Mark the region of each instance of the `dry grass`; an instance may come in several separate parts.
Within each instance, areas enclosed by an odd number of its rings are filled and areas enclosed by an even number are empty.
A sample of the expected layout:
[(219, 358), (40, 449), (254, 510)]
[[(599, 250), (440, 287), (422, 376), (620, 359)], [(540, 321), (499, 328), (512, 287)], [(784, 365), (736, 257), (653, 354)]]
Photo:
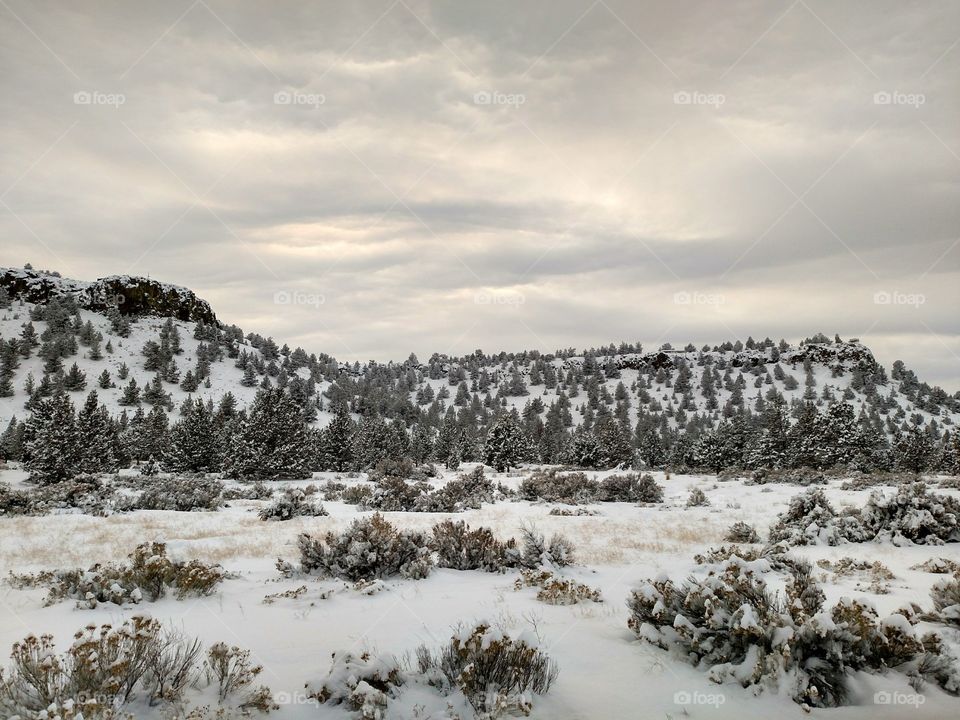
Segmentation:
[[(0, 574), (15, 570), (84, 566), (94, 562), (124, 558), (137, 544), (153, 539), (171, 544), (171, 553), (210, 562), (223, 563), (237, 558), (292, 559), (297, 555), (295, 540), (302, 531), (316, 535), (332, 529), (343, 529), (358, 516), (349, 508), (331, 508), (334, 516), (298, 518), (282, 523), (264, 523), (248, 510), (259, 503), (235, 503), (232, 509), (214, 513), (192, 513), (149, 511), (103, 517), (72, 515), (6, 518), (0, 525)], [(523, 521), (533, 521), (543, 534), (563, 533), (576, 545), (577, 563), (589, 565), (617, 565), (637, 561), (657, 554), (687, 552), (691, 547), (721, 541), (727, 527), (710, 517), (680, 523), (675, 515), (626, 507), (614, 516), (550, 517), (548, 508), (530, 508), (524, 503), (501, 503), (459, 515), (412, 513), (384, 513), (392, 523), (407, 529), (430, 530), (434, 524), (448, 517), (490, 527), (502, 539), (518, 535)]]

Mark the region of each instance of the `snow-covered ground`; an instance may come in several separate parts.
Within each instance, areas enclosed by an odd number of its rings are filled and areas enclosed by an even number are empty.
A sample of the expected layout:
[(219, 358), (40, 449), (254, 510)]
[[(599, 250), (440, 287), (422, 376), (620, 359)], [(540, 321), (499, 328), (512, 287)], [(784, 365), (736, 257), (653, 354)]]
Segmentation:
[[(500, 502), (460, 514), (384, 513), (399, 528), (427, 530), (446, 516), (491, 528), (503, 538), (518, 535), (522, 523), (534, 523), (543, 533), (563, 532), (576, 546), (576, 565), (563, 573), (601, 591), (604, 602), (552, 607), (536, 600), (536, 589), (514, 589), (515, 571), (504, 574), (437, 569), (425, 580), (388, 580), (382, 590), (370, 596), (340, 581), (311, 577), (283, 578), (274, 567), (278, 557), (297, 564), (296, 535), (344, 528), (362, 513), (340, 502), (324, 502), (330, 517), (297, 518), (286, 522), (261, 522), (255, 513), (266, 501), (233, 501), (222, 511), (192, 513), (145, 511), (101, 517), (71, 514), (0, 519), (0, 573), (84, 566), (125, 557), (139, 542), (164, 540), (172, 556), (218, 562), (238, 576), (224, 581), (212, 596), (123, 607), (103, 603), (94, 610), (75, 608), (73, 600), (43, 607), (44, 589), (0, 588), (0, 649), (32, 633), (50, 632), (65, 645), (76, 631), (89, 623), (116, 623), (143, 611), (209, 643), (223, 641), (250, 649), (264, 669), (261, 679), (281, 702), (279, 718), (349, 717), (343, 708), (318, 705), (303, 693), (304, 682), (321, 680), (330, 668), (331, 653), (348, 650), (405, 655), (422, 643), (438, 648), (458, 626), (485, 620), (515, 636), (524, 631), (538, 635), (542, 648), (559, 663), (560, 675), (548, 695), (536, 699), (531, 717), (556, 719), (639, 718), (943, 718), (959, 716), (960, 701), (928, 684), (918, 705), (875, 704), (875, 692), (915, 693), (901, 674), (854, 676), (850, 706), (807, 713), (787, 697), (709, 682), (704, 673), (641, 641), (627, 627), (626, 595), (642, 580), (664, 573), (680, 581), (694, 569), (693, 555), (721, 544), (728, 526), (740, 519), (756, 526), (762, 535), (800, 487), (789, 485), (747, 485), (740, 481), (717, 482), (714, 477), (658, 475), (654, 475), (666, 490), (662, 505), (639, 507), (624, 502), (589, 505), (598, 515), (575, 517), (550, 516), (551, 504)], [(940, 576), (909, 569), (931, 556), (960, 561), (958, 545), (897, 547), (887, 544), (865, 544), (798, 548), (793, 551), (814, 561), (844, 557), (883, 562), (894, 574), (887, 594), (874, 594), (856, 585), (863, 577), (842, 577), (815, 567), (830, 604), (843, 596), (865, 596), (883, 616), (912, 601), (929, 610), (929, 589)], [(835, 507), (865, 504), (867, 491), (843, 491), (835, 480), (825, 490)], [(402, 704), (391, 704), (391, 717), (416, 717), (414, 693)], [(690, 508), (685, 505), (691, 487), (704, 489), (711, 506)], [(523, 473), (490, 474), (492, 481), (516, 487)], [(17, 487), (24, 480), (21, 470), (0, 471), (0, 480)], [(304, 586), (306, 594), (265, 603), (264, 597)], [(326, 473), (312, 479), (361, 482)], [(683, 700), (711, 697), (712, 704), (683, 704)], [(957, 630), (944, 630), (954, 647), (960, 644)], [(770, 586), (778, 588), (776, 573), (770, 573)]]

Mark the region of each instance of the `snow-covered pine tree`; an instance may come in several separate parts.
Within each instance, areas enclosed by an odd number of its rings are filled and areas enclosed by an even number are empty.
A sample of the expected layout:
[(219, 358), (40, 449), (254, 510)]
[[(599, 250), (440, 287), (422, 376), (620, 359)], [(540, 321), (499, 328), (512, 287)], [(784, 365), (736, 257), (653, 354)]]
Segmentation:
[(170, 443), (163, 460), (164, 466), (174, 471), (189, 472), (215, 472), (220, 469), (221, 459), (221, 440), (210, 411), (202, 400), (198, 399), (190, 403), (187, 410), (170, 430)]
[(912, 472), (923, 472), (930, 467), (934, 450), (933, 443), (924, 431), (915, 426), (902, 433), (893, 443), (893, 461), (897, 469)]
[(80, 470), (85, 473), (114, 472), (118, 466), (115, 450), (117, 443), (116, 427), (106, 407), (100, 404), (96, 391), (91, 391), (81, 409), (77, 414), (77, 430), (80, 442)]
[(499, 472), (508, 471), (522, 462), (527, 455), (527, 442), (516, 416), (512, 413), (507, 413), (500, 417), (488, 431), (484, 450), (485, 462)]
[(271, 388), (259, 391), (245, 418), (241, 420), (232, 439), (226, 462), (228, 474), (236, 478), (263, 479), (302, 478), (309, 476), (310, 438), (299, 407), (281, 389)]
[(321, 467), (341, 472), (351, 468), (354, 460), (353, 447), (353, 436), (355, 432), (355, 425), (344, 404), (339, 403), (336, 408), (334, 416), (329, 424), (321, 431), (320, 442), (320, 463)]
[(37, 403), (25, 424), (25, 466), (33, 480), (41, 484), (48, 484), (70, 479), (80, 472), (83, 439), (79, 435), (74, 405), (66, 394), (61, 393)]
[(632, 467), (635, 462), (635, 454), (628, 435), (621, 424), (610, 418), (598, 423), (595, 430), (600, 452), (599, 468), (611, 468), (619, 466)]

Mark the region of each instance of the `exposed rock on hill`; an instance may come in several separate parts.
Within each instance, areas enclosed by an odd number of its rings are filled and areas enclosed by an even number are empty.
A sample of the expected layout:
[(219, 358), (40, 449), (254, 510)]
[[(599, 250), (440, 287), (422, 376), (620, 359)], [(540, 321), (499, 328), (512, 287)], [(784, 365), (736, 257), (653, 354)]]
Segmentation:
[(53, 296), (74, 295), (82, 308), (104, 313), (112, 307), (117, 307), (121, 313), (126, 315), (172, 317), (180, 320), (213, 324), (217, 322), (215, 314), (209, 304), (189, 289), (148, 278), (129, 276), (111, 276), (88, 282), (73, 280), (31, 269), (0, 268), (0, 286), (7, 290), (11, 297), (34, 303), (45, 303)]

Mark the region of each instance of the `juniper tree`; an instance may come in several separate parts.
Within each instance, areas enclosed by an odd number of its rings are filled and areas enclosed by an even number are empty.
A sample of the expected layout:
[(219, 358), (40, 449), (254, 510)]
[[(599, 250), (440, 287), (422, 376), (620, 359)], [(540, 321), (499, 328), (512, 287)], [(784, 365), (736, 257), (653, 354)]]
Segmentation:
[(271, 388), (259, 391), (249, 409), (247, 417), (241, 419), (232, 438), (226, 462), (229, 476), (237, 478), (274, 479), (307, 477), (310, 439), (299, 408), (281, 389)]
[(325, 468), (341, 472), (351, 468), (354, 460), (353, 445), (353, 436), (355, 432), (355, 425), (343, 404), (338, 404), (333, 418), (330, 422), (321, 432), (320, 440), (321, 466)]
[(358, 425), (352, 439), (353, 453), (357, 467), (362, 470), (375, 466), (378, 462), (391, 456), (391, 434), (387, 425), (380, 415), (364, 417)]
[(131, 378), (129, 382), (124, 388), (121, 397), (118, 401), (120, 405), (128, 406), (133, 405), (139, 405), (141, 401), (141, 392), (135, 378)]
[(197, 378), (190, 369), (188, 370), (183, 377), (182, 381), (180, 383), (180, 388), (184, 391), (190, 393), (195, 392), (199, 384)]
[(83, 440), (79, 435), (74, 405), (66, 394), (59, 394), (37, 403), (25, 424), (25, 466), (33, 480), (41, 484), (55, 483), (72, 478), (79, 472), (82, 459)]
[(488, 431), (484, 450), (485, 462), (499, 472), (508, 471), (522, 462), (527, 454), (526, 439), (520, 426), (514, 414), (509, 413), (500, 417)]
[(69, 391), (76, 391), (83, 390), (86, 386), (86, 374), (80, 369), (76, 363), (73, 363), (67, 372), (64, 377), (64, 388)]
[(240, 383), (243, 387), (253, 387), (257, 385), (257, 378), (255, 369), (252, 363), (247, 363), (244, 369), (244, 373)]
[(159, 373), (152, 379), (150, 384), (145, 387), (142, 394), (143, 401), (152, 405), (159, 405), (168, 406), (171, 401), (171, 396), (163, 390), (162, 379)]
[(198, 399), (189, 404), (181, 418), (170, 430), (169, 445), (163, 460), (164, 466), (176, 471), (195, 472), (215, 472), (220, 469), (221, 455), (221, 443), (212, 414), (203, 401)]
[(413, 427), (410, 448), (410, 455), (413, 460), (418, 463), (422, 463), (427, 461), (432, 457), (433, 451), (433, 440), (431, 428), (423, 423), (419, 423)]
[(218, 404), (216, 414), (218, 422), (222, 423), (235, 417), (237, 412), (237, 402), (233, 393), (228, 391), (221, 398)]
[(81, 445), (80, 452), (80, 470), (85, 473), (111, 472), (117, 469), (117, 460), (115, 453), (117, 442), (116, 428), (105, 406), (100, 405), (96, 391), (91, 391), (81, 409), (77, 414), (77, 431)]
[(895, 466), (899, 469), (917, 473), (925, 471), (930, 467), (934, 448), (933, 444), (927, 434), (917, 427), (912, 427), (895, 439), (893, 446), (893, 459)]
[(581, 425), (574, 433), (566, 449), (565, 461), (580, 467), (589, 468), (601, 467), (603, 460), (603, 453), (597, 436)]
[(598, 467), (609, 468), (620, 466), (631, 467), (634, 463), (634, 452), (629, 436), (621, 423), (609, 418), (597, 424), (595, 431), (600, 452)]

